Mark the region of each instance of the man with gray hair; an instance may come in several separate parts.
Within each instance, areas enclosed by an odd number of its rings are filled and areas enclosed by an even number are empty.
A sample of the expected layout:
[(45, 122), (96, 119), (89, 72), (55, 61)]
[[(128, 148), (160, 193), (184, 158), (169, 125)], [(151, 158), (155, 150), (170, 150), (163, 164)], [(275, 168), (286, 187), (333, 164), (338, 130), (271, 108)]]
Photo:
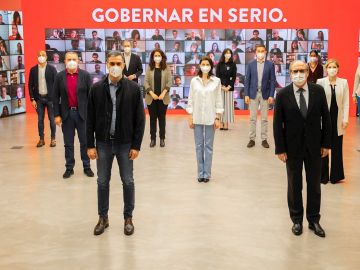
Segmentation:
[(290, 68), (290, 72), (292, 83), (279, 91), (276, 97), (274, 116), (273, 128), (275, 143), (275, 152), (279, 159), (286, 163), (288, 183), (288, 205), (291, 218), (293, 222), (292, 232), (296, 235), (302, 235), (302, 225), (304, 212), (302, 198), (302, 175), (303, 165), (305, 166), (307, 189), (307, 203), (306, 216), (309, 223), (309, 229), (313, 230), (315, 234), (321, 237), (325, 237), (325, 232), (319, 224), (320, 216), (321, 190), (321, 157), (327, 156), (330, 148), (331, 138), (331, 121), (324, 90), (321, 86), (307, 82), (307, 78), (309, 73), (307, 63), (298, 60), (291, 63)]
[(97, 192), (98, 200), (98, 211), (99, 219), (94, 229), (94, 235), (101, 235), (109, 225), (108, 213), (109, 207), (109, 186), (111, 175), (111, 170), (114, 157), (116, 157), (118, 164), (123, 187), (124, 214), (124, 235), (132, 235), (134, 232), (134, 226), (132, 220), (135, 201), (135, 191), (133, 175), (133, 162), (137, 157), (139, 153), (143, 137), (145, 125), (145, 118), (143, 101), (139, 85), (123, 76), (123, 70), (125, 66), (124, 60), (120, 52), (116, 51), (111, 51), (108, 55), (106, 63), (109, 73), (105, 78), (93, 85), (90, 91), (87, 112), (87, 153), (90, 159), (96, 159), (97, 164), (98, 186)]

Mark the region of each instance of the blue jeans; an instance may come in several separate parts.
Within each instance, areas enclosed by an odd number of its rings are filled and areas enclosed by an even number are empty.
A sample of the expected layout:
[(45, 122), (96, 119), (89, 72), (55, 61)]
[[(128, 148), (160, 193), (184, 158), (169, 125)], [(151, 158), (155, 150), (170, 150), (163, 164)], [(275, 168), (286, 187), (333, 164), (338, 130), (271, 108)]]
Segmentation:
[(358, 96), (356, 96), (357, 102), (357, 111), (358, 109), (357, 114), (360, 115), (360, 97)]
[(213, 125), (195, 125), (194, 130), (195, 141), (198, 171), (198, 178), (206, 178), (211, 179), (211, 170), (213, 150), (213, 146), (215, 130)]
[(134, 209), (135, 199), (135, 189), (133, 175), (133, 161), (129, 159), (129, 155), (131, 144), (120, 144), (112, 140), (109, 142), (97, 142), (97, 152), (98, 156), (97, 163), (97, 172), (98, 178), (97, 182), (98, 186), (97, 192), (98, 198), (98, 213), (100, 217), (107, 217), (109, 208), (109, 194), (112, 164), (114, 157), (116, 157), (119, 168), (120, 175), (123, 186), (123, 192), (124, 210), (123, 212), (124, 218), (130, 218)]
[(49, 98), (43, 97), (39, 97), (39, 100), (37, 100), (37, 108), (36, 110), (38, 114), (38, 131), (40, 139), (44, 140), (44, 126), (45, 108), (47, 108), (48, 118), (50, 123), (51, 135), (51, 139), (55, 139), (56, 129), (56, 127), (54, 119), (54, 115), (53, 102), (48, 99)]
[(87, 155), (86, 134), (86, 126), (85, 121), (80, 116), (78, 110), (70, 110), (67, 119), (62, 122), (62, 129), (64, 140), (65, 153), (66, 165), (65, 163), (66, 169), (70, 170), (74, 168), (75, 164), (74, 151), (74, 145), (75, 129), (77, 132), (78, 137), (80, 144), (80, 151), (84, 169), (90, 168), (90, 160)]

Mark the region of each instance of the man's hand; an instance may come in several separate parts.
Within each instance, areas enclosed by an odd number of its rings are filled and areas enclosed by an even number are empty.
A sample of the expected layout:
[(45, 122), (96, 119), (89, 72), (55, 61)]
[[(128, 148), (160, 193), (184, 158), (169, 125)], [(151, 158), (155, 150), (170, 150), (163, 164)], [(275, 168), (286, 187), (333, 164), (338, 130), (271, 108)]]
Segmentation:
[(135, 75), (133, 74), (134, 75), (130, 75), (126, 78), (130, 80), (134, 80), (135, 79)]
[(321, 156), (322, 158), (326, 157), (329, 153), (329, 150), (331, 149), (321, 148)]
[(97, 159), (98, 157), (97, 153), (96, 148), (89, 148), (87, 151), (87, 153), (88, 157), (92, 160)]
[(250, 104), (250, 100), (249, 96), (245, 96), (245, 102), (246, 104)]
[(59, 126), (61, 126), (62, 122), (62, 120), (60, 116), (59, 116), (55, 117), (54, 121), (55, 119), (55, 124)]
[(32, 102), (31, 100), (31, 103), (33, 107), (33, 108), (37, 109), (37, 103), (34, 99)]
[(216, 119), (215, 118), (214, 127), (215, 130), (220, 128), (220, 120)]
[(192, 116), (191, 115), (188, 119), (188, 123), (190, 128), (193, 129), (194, 129), (194, 125)]
[(138, 157), (139, 151), (134, 149), (131, 149), (129, 153), (129, 158), (130, 160), (134, 160)]
[(274, 100), (272, 97), (269, 97), (268, 99), (268, 103), (269, 105), (273, 104)]
[(287, 160), (287, 154), (286, 153), (282, 153), (277, 155), (279, 159), (285, 163)]

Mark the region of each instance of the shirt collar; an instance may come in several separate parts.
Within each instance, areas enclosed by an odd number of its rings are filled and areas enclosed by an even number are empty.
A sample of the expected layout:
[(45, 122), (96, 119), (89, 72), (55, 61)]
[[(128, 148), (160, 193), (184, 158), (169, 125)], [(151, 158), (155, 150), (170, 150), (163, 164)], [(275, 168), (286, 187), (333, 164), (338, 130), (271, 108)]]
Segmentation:
[(40, 69), (45, 69), (47, 65), (47, 63), (45, 63), (45, 64), (42, 68), (39, 63), (38, 66)]
[[(308, 83), (307, 83), (301, 88), (304, 89), (306, 93), (307, 90), (308, 92)], [(298, 87), (293, 83), (293, 87), (295, 92), (297, 92), (300, 88)]]
[[(196, 80), (202, 81), (202, 78), (199, 76), (195, 77), (198, 79)], [(209, 80), (214, 80), (214, 77), (216, 76), (210, 76)]]
[(66, 74), (73, 75), (74, 74), (78, 74), (78, 69), (75, 69), (77, 70), (73, 73), (71, 74), (66, 68)]
[(118, 81), (116, 85), (113, 83), (112, 82), (109, 77), (109, 75), (107, 79), (108, 79), (109, 86), (113, 86), (118, 87), (121, 85), (122, 78)]

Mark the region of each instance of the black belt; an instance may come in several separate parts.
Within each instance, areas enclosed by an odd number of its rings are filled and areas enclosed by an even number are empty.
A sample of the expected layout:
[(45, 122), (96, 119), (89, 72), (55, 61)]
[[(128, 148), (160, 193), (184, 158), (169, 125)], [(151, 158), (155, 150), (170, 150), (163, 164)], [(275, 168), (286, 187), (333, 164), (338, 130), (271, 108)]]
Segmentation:
[(69, 107), (70, 110), (77, 111), (78, 109), (78, 107)]
[(48, 94), (43, 95), (41, 94), (38, 95), (43, 98), (47, 98), (48, 96)]

